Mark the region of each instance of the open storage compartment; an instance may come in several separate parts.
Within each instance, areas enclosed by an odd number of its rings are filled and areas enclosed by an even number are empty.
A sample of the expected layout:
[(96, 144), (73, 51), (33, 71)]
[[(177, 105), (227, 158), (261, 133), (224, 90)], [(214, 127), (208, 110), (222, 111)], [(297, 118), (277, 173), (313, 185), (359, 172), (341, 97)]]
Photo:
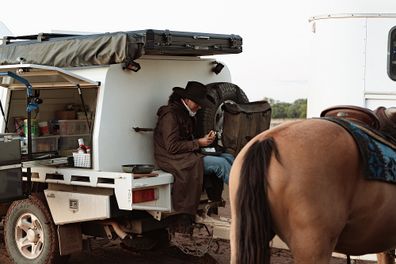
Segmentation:
[[(32, 153), (34, 158), (55, 157), (72, 157), (74, 152), (79, 148), (78, 139), (82, 138), (87, 146), (91, 146), (92, 130), (94, 114), (96, 107), (96, 103), (97, 89), (86, 89), (82, 91), (84, 99), (87, 115), (85, 115), (77, 89), (70, 88), (66, 89), (46, 90), (39, 90), (41, 102), (38, 112), (32, 112), (32, 127), (31, 131), (32, 137)], [(25, 109), (25, 91), (21, 90), (12, 90), (10, 97), (10, 105), (7, 126), (9, 132), (18, 134), (22, 139), (22, 153), (27, 155), (27, 137)], [(59, 118), (74, 118), (60, 120)], [(77, 115), (81, 118), (77, 120)], [(91, 119), (87, 120), (88, 115)]]
[[(31, 111), (31, 158), (28, 154), (27, 107), (27, 88), (20, 84), (5, 77), (1, 78), (2, 86), (9, 87), (8, 100), (5, 132), (12, 133), (20, 138), (22, 158), (25, 161), (62, 158), (62, 162), (49, 161), (47, 165), (73, 166), (73, 162), (68, 161), (67, 157), (73, 157), (73, 153), (79, 148), (78, 139), (82, 138), (85, 145), (91, 147), (93, 127), (97, 101), (97, 92), (99, 84), (79, 78), (58, 68), (33, 65), (9, 65), (7, 71), (13, 70), (18, 75), (26, 79), (32, 86), (32, 93), (36, 100), (36, 108)], [(91, 153), (88, 158), (92, 160)]]

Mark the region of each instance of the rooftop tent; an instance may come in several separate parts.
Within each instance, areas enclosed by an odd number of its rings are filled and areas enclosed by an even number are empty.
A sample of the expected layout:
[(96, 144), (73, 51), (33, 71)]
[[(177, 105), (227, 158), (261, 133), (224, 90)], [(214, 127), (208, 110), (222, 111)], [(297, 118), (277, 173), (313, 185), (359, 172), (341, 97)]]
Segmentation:
[(141, 36), (118, 31), (117, 33), (110, 33), (91, 35), (68, 36), (53, 34), (40, 34), (36, 36), (9, 37), (5, 37), (1, 46), (0, 44), (0, 64), (4, 65), (24, 63), (25, 64), (35, 64), (59, 67), (73, 67), (97, 65), (122, 63), (129, 57), (133, 59), (140, 57), (142, 52), (143, 40)]
[(59, 67), (76, 67), (124, 63), (132, 61), (140, 57), (144, 54), (149, 55), (194, 56), (201, 56), (219, 54), (227, 54), (240, 53), (242, 50), (242, 38), (237, 35), (225, 35), (205, 33), (185, 32), (181, 32), (165, 30), (144, 30), (140, 31), (121, 32), (87, 35), (73, 35), (44, 33), (28, 36), (4, 37), (2, 46), (0, 44), (0, 64), (4, 65), (24, 63), (25, 64), (35, 64)]

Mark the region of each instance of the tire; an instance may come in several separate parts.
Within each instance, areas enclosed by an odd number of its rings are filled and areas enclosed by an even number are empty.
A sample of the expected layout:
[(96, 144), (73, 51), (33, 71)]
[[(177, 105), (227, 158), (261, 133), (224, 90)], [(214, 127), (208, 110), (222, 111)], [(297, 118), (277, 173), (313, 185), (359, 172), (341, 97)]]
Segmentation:
[(57, 232), (48, 208), (43, 200), (35, 196), (32, 196), (26, 199), (13, 202), (7, 212), (4, 227), (4, 236), (6, 249), (10, 258), (16, 263), (21, 264), (42, 264), (65, 263), (69, 256), (59, 256)]
[(211, 130), (214, 130), (218, 132), (220, 136), (223, 130), (223, 112), (222, 107), (224, 103), (248, 103), (249, 101), (246, 95), (241, 88), (234, 84), (225, 82), (219, 82), (213, 83), (207, 85), (208, 90), (208, 94), (213, 100), (214, 106), (204, 108), (197, 113), (198, 127), (198, 134), (197, 136), (201, 137), (206, 134)]

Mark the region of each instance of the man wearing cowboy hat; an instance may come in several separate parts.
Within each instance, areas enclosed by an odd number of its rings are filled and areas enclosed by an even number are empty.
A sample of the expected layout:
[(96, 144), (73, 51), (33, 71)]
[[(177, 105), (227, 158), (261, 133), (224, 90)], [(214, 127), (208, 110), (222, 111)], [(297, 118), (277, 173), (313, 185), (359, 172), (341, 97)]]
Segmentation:
[(154, 131), (154, 155), (158, 166), (163, 170), (172, 173), (175, 179), (172, 190), (172, 204), (175, 211), (193, 216), (196, 214), (200, 198), (202, 192), (203, 178), (204, 174), (214, 174), (228, 184), (228, 178), (233, 158), (231, 154), (223, 154), (220, 156), (204, 156), (200, 151), (200, 147), (206, 147), (213, 143), (216, 137), (215, 133), (211, 131), (202, 138), (194, 138), (194, 132), (196, 128), (196, 123), (195, 114), (202, 107), (213, 106), (207, 95), (207, 87), (201, 83), (194, 81), (190, 81), (185, 88), (175, 87), (170, 97), (167, 105), (160, 107), (157, 113), (158, 119), (156, 127)]

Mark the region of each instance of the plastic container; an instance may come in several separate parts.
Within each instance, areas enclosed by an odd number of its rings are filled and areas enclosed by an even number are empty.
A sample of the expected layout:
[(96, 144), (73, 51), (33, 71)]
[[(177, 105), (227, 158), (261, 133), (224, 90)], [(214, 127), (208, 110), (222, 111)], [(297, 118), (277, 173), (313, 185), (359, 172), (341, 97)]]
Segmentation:
[(59, 134), (62, 135), (68, 135), (85, 134), (89, 133), (88, 125), (86, 120), (58, 120), (59, 128)]
[(77, 112), (77, 119), (80, 120), (86, 120), (88, 116), (88, 120), (91, 120), (92, 118), (92, 112), (87, 112), (87, 116), (85, 113), (86, 112)]
[(44, 152), (51, 152), (58, 151), (58, 146), (59, 136), (45, 136), (41, 137), (33, 137), (32, 140), (32, 151), (33, 153)]
[(72, 120), (76, 118), (76, 112), (73, 110), (66, 110), (64, 111), (56, 111), (55, 114), (56, 119), (61, 120)]

